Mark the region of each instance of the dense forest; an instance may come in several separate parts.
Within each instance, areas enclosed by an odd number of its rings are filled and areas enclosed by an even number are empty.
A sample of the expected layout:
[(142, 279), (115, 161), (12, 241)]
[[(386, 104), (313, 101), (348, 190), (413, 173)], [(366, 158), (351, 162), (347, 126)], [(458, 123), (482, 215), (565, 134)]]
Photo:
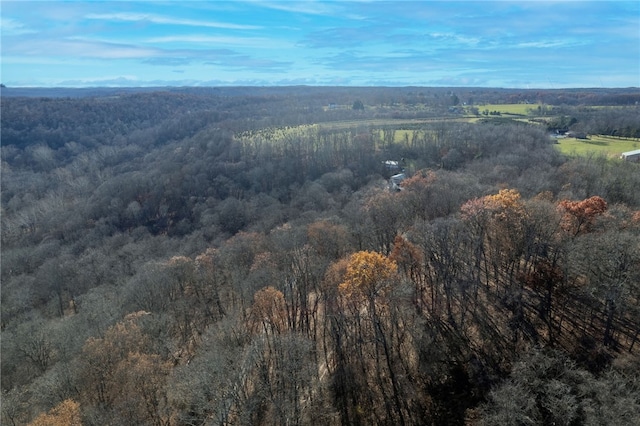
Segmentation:
[[(572, 131), (640, 140), (640, 89), (523, 90), (460, 88), (218, 88), (41, 90), (2, 88), (1, 333), (2, 425), (63, 425), (637, 425), (640, 416), (640, 165), (599, 155), (563, 156), (556, 148), (551, 133)], [(482, 114), (485, 104), (531, 104), (527, 115)], [(400, 191), (390, 187), (389, 176), (404, 173)]]

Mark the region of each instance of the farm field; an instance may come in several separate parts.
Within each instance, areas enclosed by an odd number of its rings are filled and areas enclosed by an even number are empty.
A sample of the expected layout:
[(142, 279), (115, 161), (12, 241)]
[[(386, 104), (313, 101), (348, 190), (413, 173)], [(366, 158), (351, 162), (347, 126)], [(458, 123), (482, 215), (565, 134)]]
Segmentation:
[(424, 123), (432, 123), (441, 121), (454, 122), (470, 122), (474, 121), (474, 118), (460, 116), (456, 117), (439, 117), (415, 119), (369, 119), (355, 120), (333, 121), (316, 123), (320, 128), (338, 130), (351, 128), (368, 126), (371, 127), (379, 127), (392, 125), (398, 127), (405, 125), (409, 126)]
[(564, 154), (572, 156), (582, 156), (592, 154), (604, 155), (611, 158), (618, 158), (622, 152), (630, 151), (639, 149), (640, 145), (640, 140), (636, 139), (625, 139), (617, 138), (601, 135), (592, 135), (587, 139), (582, 139), (570, 138), (558, 139), (557, 149)]
[(543, 108), (547, 107), (546, 105), (536, 104), (487, 104), (483, 105), (475, 105), (481, 112), (487, 110), (490, 112), (496, 111), (502, 114), (521, 115), (529, 115), (531, 110), (537, 111), (539, 106)]
[(290, 126), (267, 128), (256, 131), (251, 131), (238, 134), (239, 139), (259, 135), (266, 140), (275, 142), (316, 130), (333, 130), (362, 129), (380, 128), (390, 126), (394, 126), (394, 142), (402, 142), (413, 135), (414, 129), (421, 124), (440, 122), (444, 121), (449, 122), (465, 122), (469, 123), (477, 121), (477, 118), (457, 117), (441, 117), (437, 118), (413, 119), (374, 119), (348, 120), (321, 122), (313, 124), (306, 124), (295, 126)]

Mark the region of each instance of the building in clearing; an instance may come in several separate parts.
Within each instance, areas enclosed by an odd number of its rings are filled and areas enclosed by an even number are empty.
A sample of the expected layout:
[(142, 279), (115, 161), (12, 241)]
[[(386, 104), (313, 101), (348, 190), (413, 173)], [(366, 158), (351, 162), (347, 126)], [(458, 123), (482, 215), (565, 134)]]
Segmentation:
[(382, 162), (384, 165), (387, 171), (388, 171), (395, 174), (396, 173), (401, 171), (400, 163), (399, 161), (391, 160), (387, 160)]
[(624, 152), (621, 154), (620, 158), (626, 161), (635, 162), (640, 162), (640, 149), (632, 151)]

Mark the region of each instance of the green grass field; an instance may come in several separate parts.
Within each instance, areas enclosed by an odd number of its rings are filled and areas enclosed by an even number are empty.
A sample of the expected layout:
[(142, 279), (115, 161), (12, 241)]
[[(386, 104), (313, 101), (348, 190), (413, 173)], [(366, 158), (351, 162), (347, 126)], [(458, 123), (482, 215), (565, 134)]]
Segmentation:
[(607, 136), (595, 135), (590, 135), (589, 139), (583, 140), (584, 139), (567, 138), (558, 140), (557, 149), (564, 154), (572, 156), (580, 156), (596, 154), (599, 155), (604, 155), (611, 158), (618, 158), (622, 152), (632, 151), (640, 148), (640, 140), (621, 139)]
[[(331, 129), (335, 130), (352, 128), (365, 127), (367, 126), (372, 127), (393, 126), (401, 129), (404, 126), (415, 126), (424, 123), (432, 123), (441, 121), (454, 122), (471, 122), (475, 119), (473, 118), (462, 116), (456, 117), (440, 117), (416, 119), (371, 119), (353, 120), (337, 121), (321, 122), (316, 124), (319, 128), (326, 129)], [(404, 137), (402, 135), (398, 137)]]
[(502, 114), (529, 115), (531, 110), (533, 111), (533, 115), (537, 115), (538, 109), (539, 106), (543, 108), (550, 108), (546, 105), (532, 104), (487, 104), (485, 105), (475, 105), (479, 110), (481, 112), (487, 110), (491, 112), (496, 111), (500, 112)]

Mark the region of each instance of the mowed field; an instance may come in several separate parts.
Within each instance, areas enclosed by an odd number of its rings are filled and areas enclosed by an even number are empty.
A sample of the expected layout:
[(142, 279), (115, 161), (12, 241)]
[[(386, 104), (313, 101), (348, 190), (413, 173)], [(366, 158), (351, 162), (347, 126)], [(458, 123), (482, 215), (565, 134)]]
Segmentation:
[(475, 105), (479, 110), (481, 112), (487, 110), (490, 112), (498, 111), (502, 114), (521, 115), (536, 115), (539, 111), (538, 107), (543, 108), (548, 108), (548, 105), (532, 104), (526, 104), (495, 104)]
[(555, 146), (564, 154), (573, 156), (575, 155), (579, 156), (595, 154), (602, 155), (612, 158), (618, 158), (622, 152), (632, 151), (640, 148), (640, 139), (624, 139), (599, 135), (590, 135), (588, 139), (582, 139), (568, 138), (558, 139), (558, 144)]

